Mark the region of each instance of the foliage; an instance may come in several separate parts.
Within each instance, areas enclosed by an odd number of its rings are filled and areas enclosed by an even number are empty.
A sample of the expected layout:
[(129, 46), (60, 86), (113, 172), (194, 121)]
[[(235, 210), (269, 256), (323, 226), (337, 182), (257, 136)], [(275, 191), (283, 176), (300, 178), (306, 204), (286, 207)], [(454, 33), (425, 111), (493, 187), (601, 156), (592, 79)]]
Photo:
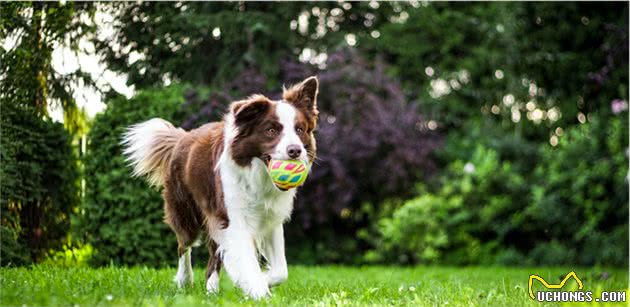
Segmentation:
[[(604, 122), (601, 118), (593, 116), (590, 122), (567, 130), (566, 135), (561, 137), (557, 148), (546, 146), (542, 148), (542, 160), (535, 169), (536, 183), (532, 188), (532, 205), (523, 211), (523, 225), (529, 232), (538, 234), (538, 243), (530, 242), (533, 262), (547, 264), (571, 263), (582, 264), (602, 263), (618, 265), (627, 264), (628, 254), (628, 128), (627, 113), (625, 112), (616, 117), (609, 118)], [(554, 248), (562, 251), (562, 258), (552, 257)]]
[(0, 68), (0, 96), (20, 105), (32, 107), (39, 115), (48, 115), (49, 105), (57, 105), (63, 109), (66, 127), (72, 132), (79, 132), (85, 129), (86, 124), (74, 98), (74, 88), (80, 83), (93, 87), (94, 83), (90, 76), (78, 69), (70, 73), (60, 72), (53, 64), (53, 51), (61, 46), (65, 46), (78, 53), (80, 40), (94, 32), (96, 28), (90, 21), (95, 12), (93, 4), (69, 2), (65, 4), (40, 2), (14, 2), (0, 4), (0, 41), (14, 41), (16, 45), (4, 44), (0, 52), (0, 60), (3, 64)]
[(440, 180), (440, 189), (434, 194), (426, 191), (420, 196), (405, 202), (388, 217), (382, 218), (378, 225), (378, 232), (382, 241), (376, 243), (377, 250), (367, 254), (369, 261), (382, 261), (398, 254), (395, 260), (402, 263), (437, 263), (462, 264), (495, 263), (489, 256), (497, 252), (496, 247), (500, 246), (509, 248), (519, 234), (521, 226), (510, 216), (527, 204), (523, 197), (527, 192), (522, 176), (515, 172), (509, 162), (501, 161), (495, 151), (479, 145), (468, 161), (457, 160), (450, 164), (447, 173)]
[(540, 158), (531, 169), (515, 169), (508, 159), (498, 155), (496, 151), (479, 144), (469, 160), (457, 160), (449, 164), (447, 173), (443, 175), (438, 189), (433, 193), (424, 190), (419, 197), (405, 202), (390, 215), (382, 218), (378, 227), (378, 236), (374, 244), (376, 249), (366, 254), (366, 260), (380, 262), (394, 259), (400, 263), (500, 264), (537, 264), (556, 265), (568, 263), (583, 265), (603, 264), (610, 265), (624, 265), (628, 257), (627, 232), (628, 197), (627, 164), (628, 133), (625, 115), (610, 119), (605, 125), (595, 116), (589, 123), (568, 129), (556, 148), (544, 143), (540, 148)]
[(379, 225), (383, 242), (379, 248), (383, 248), (380, 253), (372, 252), (367, 254), (367, 261), (384, 261), (383, 254), (387, 254), (394, 261), (403, 263), (416, 262), (437, 263), (440, 258), (445, 247), (451, 238), (447, 225), (453, 221), (448, 219), (462, 207), (461, 199), (444, 199), (429, 194), (406, 202), (402, 207), (395, 211), (392, 217), (381, 220)]
[(163, 220), (163, 203), (159, 192), (150, 188), (143, 178), (131, 178), (131, 170), (126, 164), (120, 146), (121, 135), (128, 126), (155, 117), (176, 121), (175, 114), (183, 100), (184, 87), (172, 86), (164, 89), (138, 92), (131, 100), (120, 96), (109, 101), (106, 111), (96, 116), (88, 137), (87, 152), (85, 158), (86, 188), (85, 201), (80, 213), (81, 224), (80, 229), (86, 240), (95, 249), (92, 261), (96, 264), (139, 264), (155, 266), (169, 262), (176, 256), (176, 242)]
[(71, 267), (86, 267), (91, 259), (94, 251), (91, 245), (85, 245), (81, 246), (76, 244), (65, 244), (61, 249), (51, 252), (49, 256), (40, 265), (46, 266)]
[(393, 5), (383, 3), (378, 11), (366, 3), (306, 2), (283, 3), (263, 2), (221, 2), (187, 3), (177, 2), (165, 3), (140, 2), (111, 4), (102, 7), (117, 18), (112, 24), (116, 33), (113, 37), (97, 42), (97, 50), (102, 54), (110, 69), (129, 74), (129, 82), (139, 87), (158, 86), (167, 81), (186, 82), (198, 85), (212, 86), (221, 85), (228, 82), (245, 70), (255, 68), (266, 76), (270, 85), (287, 81), (279, 78), (281, 60), (289, 56), (296, 58), (305, 47), (316, 53), (331, 50), (344, 43), (345, 34), (357, 31), (367, 31), (366, 23), (373, 25), (387, 21), (387, 16), (391, 14)]
[[(390, 73), (400, 76), (406, 90), (413, 96), (418, 96), (423, 109), (444, 129), (449, 129), (446, 146), (439, 154), (440, 180), (429, 184), (419, 197), (408, 201), (392, 212), (382, 211), (373, 251), (366, 255), (367, 261), (385, 261), (401, 250), (404, 257), (397, 262), (431, 262), (438, 258), (441, 263), (563, 264), (570, 263), (589, 265), (597, 263), (624, 265), (628, 256), (627, 233), (627, 122), (615, 114), (627, 108), (628, 86), (627, 38), (627, 4), (493, 3), (470, 5), (447, 3), (434, 3), (416, 10), (409, 10), (407, 22), (382, 24), (380, 39), (369, 41), (370, 52), (386, 56), (391, 64)], [(437, 251), (437, 257), (429, 257), (417, 248)], [(448, 239), (447, 244), (435, 238), (444, 231)], [(475, 172), (463, 172), (466, 166)], [(433, 42), (429, 44), (419, 44), (415, 41)], [(609, 107), (616, 100), (617, 106)]]
[(60, 247), (65, 241), (70, 224), (70, 215), (79, 201), (78, 174), (75, 155), (71, 147), (70, 138), (62, 124), (54, 123), (48, 119), (42, 119), (32, 108), (25, 108), (4, 100), (0, 103), (1, 123), (0, 153), (2, 162), (0, 173), (2, 180), (2, 187), (0, 200), (2, 213), (2, 265), (19, 265), (43, 259), (48, 250)]
[(391, 73), (400, 77), (406, 90), (413, 96), (417, 96), (429, 114), (446, 127), (462, 128), (470, 120), (485, 118), (501, 124), (501, 128), (507, 133), (514, 131), (532, 140), (543, 141), (555, 127), (578, 123), (578, 113), (608, 112), (608, 102), (620, 96), (627, 100), (628, 60), (628, 19), (626, 3), (431, 3), (417, 9), (406, 9), (406, 22), (385, 23), (380, 26), (380, 38), (367, 40), (365, 48), (376, 54), (385, 56), (391, 64)]
[[(593, 291), (593, 298), (599, 297), (602, 291), (623, 291), (627, 286), (628, 270), (616, 269), (561, 267), (507, 268), (499, 267), (395, 267), (373, 266), (355, 267), (333, 266), (289, 266), (289, 280), (271, 289), (272, 297), (262, 302), (256, 302), (244, 298), (241, 291), (230, 282), (226, 275), (222, 273), (220, 294), (208, 295), (205, 289), (203, 268), (196, 268), (194, 286), (179, 290), (172, 281), (176, 268), (161, 269), (108, 267), (96, 269), (84, 268), (63, 268), (38, 265), (31, 268), (0, 269), (0, 281), (4, 288), (0, 295), (0, 305), (7, 306), (63, 306), (77, 304), (83, 306), (152, 306), (156, 305), (183, 306), (217, 305), (228, 306), (258, 306), (262, 304), (272, 306), (432, 306), (441, 305), (472, 306), (554, 306), (535, 302), (527, 297), (527, 275), (538, 274), (550, 282), (559, 282), (558, 277), (575, 270), (584, 283), (584, 291)], [(565, 286), (572, 290), (577, 287), (572, 280)], [(535, 284), (535, 291), (543, 291), (539, 284)]]

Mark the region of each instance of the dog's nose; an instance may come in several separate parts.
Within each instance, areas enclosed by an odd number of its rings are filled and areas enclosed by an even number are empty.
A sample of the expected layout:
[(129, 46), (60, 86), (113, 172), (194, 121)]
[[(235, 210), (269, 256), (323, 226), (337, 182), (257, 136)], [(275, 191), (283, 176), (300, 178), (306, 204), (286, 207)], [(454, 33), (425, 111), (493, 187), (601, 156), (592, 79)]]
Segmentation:
[(293, 159), (298, 158), (301, 154), (302, 150), (300, 145), (293, 144), (288, 146), (287, 149), (288, 156)]

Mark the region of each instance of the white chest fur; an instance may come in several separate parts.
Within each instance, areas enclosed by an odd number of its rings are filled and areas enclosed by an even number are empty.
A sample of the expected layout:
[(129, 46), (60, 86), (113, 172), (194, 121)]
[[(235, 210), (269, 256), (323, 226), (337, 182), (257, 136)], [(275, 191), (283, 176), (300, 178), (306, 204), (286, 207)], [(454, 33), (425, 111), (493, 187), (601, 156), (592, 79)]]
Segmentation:
[(250, 167), (241, 167), (235, 164), (233, 160), (228, 158), (221, 164), (220, 171), (228, 216), (232, 219), (243, 221), (253, 235), (264, 235), (289, 218), (293, 207), (293, 201), (295, 194), (295, 190), (281, 191), (276, 188), (271, 181), (264, 164), (261, 159), (254, 159)]

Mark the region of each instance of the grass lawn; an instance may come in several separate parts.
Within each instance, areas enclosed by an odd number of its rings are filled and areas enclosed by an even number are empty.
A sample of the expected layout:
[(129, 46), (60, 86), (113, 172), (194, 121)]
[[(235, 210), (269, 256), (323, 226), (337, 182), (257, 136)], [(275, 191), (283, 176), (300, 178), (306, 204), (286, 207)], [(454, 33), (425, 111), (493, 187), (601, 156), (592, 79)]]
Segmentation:
[[(573, 268), (449, 267), (358, 267), (324, 266), (319, 267), (293, 266), (290, 270), (289, 281), (272, 289), (272, 298), (264, 300), (263, 304), (282, 306), (376, 305), (449, 306), (493, 305), (498, 306), (536, 306), (547, 305), (532, 301), (528, 296), (527, 283), (530, 274), (539, 274), (550, 283), (558, 283), (561, 276)], [(29, 268), (0, 268), (0, 306), (176, 306), (257, 304), (245, 298), (232, 284), (226, 275), (222, 273), (221, 292), (217, 295), (206, 295), (203, 281), (204, 271), (200, 268), (195, 270), (195, 285), (178, 291), (172, 280), (176, 269), (124, 268), (113, 267), (101, 268), (68, 268), (44, 266), (34, 266)], [(584, 284), (584, 290), (592, 290), (595, 298), (601, 290), (626, 290), (628, 286), (628, 271), (624, 269), (585, 269), (574, 269)], [(576, 288), (574, 281), (569, 281), (567, 287)], [(537, 283), (535, 289), (543, 289)]]

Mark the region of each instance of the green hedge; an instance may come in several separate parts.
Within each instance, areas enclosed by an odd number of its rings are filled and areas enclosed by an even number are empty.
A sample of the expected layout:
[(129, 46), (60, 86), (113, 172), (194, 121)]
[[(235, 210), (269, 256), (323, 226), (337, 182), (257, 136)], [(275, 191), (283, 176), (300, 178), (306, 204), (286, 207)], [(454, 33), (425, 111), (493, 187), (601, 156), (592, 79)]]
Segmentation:
[(63, 125), (37, 115), (34, 110), (6, 101), (1, 101), (1, 125), (0, 152), (1, 160), (0, 175), (2, 188), (0, 199), (2, 215), (1, 230), (1, 265), (20, 265), (42, 260), (50, 250), (59, 248), (66, 242), (70, 226), (70, 218), (72, 211), (79, 204), (77, 159), (71, 145), (71, 138), (64, 129)]
[(514, 162), (499, 155), (497, 151), (479, 144), (467, 160), (456, 160), (450, 163), (437, 188), (422, 191), (418, 197), (393, 206), (390, 213), (383, 212), (372, 240), (376, 248), (364, 255), (367, 262), (430, 263), (465, 265), (470, 264), (537, 265), (605, 265), (626, 266), (628, 257), (628, 134), (626, 112), (619, 116), (603, 119), (593, 116), (588, 123), (571, 127), (560, 133), (558, 145), (541, 144), (536, 158), (524, 154), (518, 163), (530, 158), (529, 169), (515, 167)]
[(606, 118), (594, 116), (587, 123), (569, 129), (561, 136), (557, 147), (545, 146), (541, 152), (542, 161), (535, 170), (536, 183), (532, 188), (531, 204), (523, 213), (523, 222), (527, 225), (536, 225), (535, 230), (540, 234), (539, 241), (529, 254), (533, 262), (551, 265), (569, 263), (588, 265), (597, 263), (624, 266), (628, 264), (628, 124), (627, 113), (623, 112), (617, 116)]
[(184, 87), (172, 86), (162, 89), (150, 90), (138, 92), (133, 98), (127, 99), (121, 96), (112, 99), (107, 102), (107, 109), (96, 117), (88, 137), (87, 153), (85, 159), (86, 195), (80, 218), (80, 228), (85, 236), (85, 240), (94, 247), (95, 253), (91, 261), (97, 265), (109, 264), (124, 265), (140, 264), (154, 266), (172, 263), (177, 256), (175, 237), (163, 221), (163, 202), (159, 192), (155, 188), (150, 188), (144, 178), (131, 178), (131, 168), (127, 166), (122, 153), (120, 144), (121, 136), (127, 126), (159, 116), (178, 125), (179, 121), (176, 114), (183, 100)]

